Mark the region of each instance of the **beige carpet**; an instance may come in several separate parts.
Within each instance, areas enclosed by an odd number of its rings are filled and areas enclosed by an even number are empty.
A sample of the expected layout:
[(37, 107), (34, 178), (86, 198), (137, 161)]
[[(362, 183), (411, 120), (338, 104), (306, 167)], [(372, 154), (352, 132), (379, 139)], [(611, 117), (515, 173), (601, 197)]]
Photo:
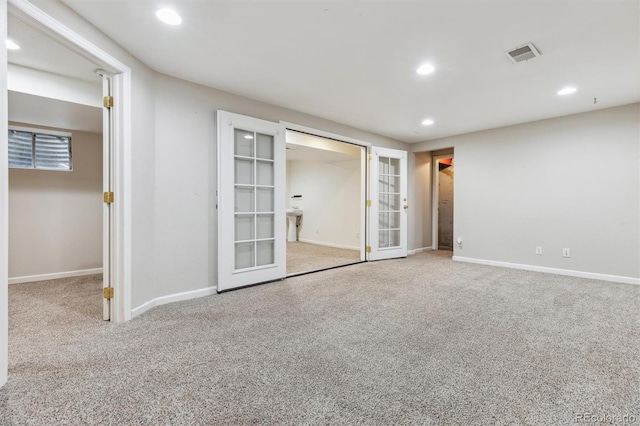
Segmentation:
[(100, 321), (99, 280), (82, 279), (10, 286), (10, 350), (9, 383), (0, 390), (0, 425), (82, 425), (345, 424), (508, 425), (611, 424), (606, 421), (575, 422), (579, 415), (632, 416), (640, 423), (640, 287), (450, 261), (450, 253), (423, 253), (404, 259), (360, 264), (155, 308), (125, 324), (116, 325)]
[(328, 268), (352, 263), (360, 261), (360, 252), (357, 250), (344, 249), (325, 246), (303, 242), (287, 242), (287, 275), (292, 274)]

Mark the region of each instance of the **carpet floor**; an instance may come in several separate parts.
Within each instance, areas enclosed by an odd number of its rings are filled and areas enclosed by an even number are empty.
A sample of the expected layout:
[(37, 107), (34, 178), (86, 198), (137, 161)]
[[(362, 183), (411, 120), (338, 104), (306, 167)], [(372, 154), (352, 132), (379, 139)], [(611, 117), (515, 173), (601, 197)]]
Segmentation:
[(360, 424), (495, 425), (518, 424), (545, 425), (576, 424), (586, 412), (606, 420), (588, 424), (609, 424), (608, 419), (631, 415), (640, 423), (640, 287), (472, 264), (453, 262), (449, 253), (430, 252), (396, 260), (358, 264), (217, 295), (157, 307), (123, 325), (100, 321), (99, 279), (86, 278), (9, 286), (10, 337), (9, 382), (0, 391), (0, 425), (102, 424), (123, 425), (192, 424)]
[(287, 242), (287, 274), (301, 273), (339, 266), (360, 261), (360, 252), (356, 250), (338, 248), (325, 246), (303, 242)]

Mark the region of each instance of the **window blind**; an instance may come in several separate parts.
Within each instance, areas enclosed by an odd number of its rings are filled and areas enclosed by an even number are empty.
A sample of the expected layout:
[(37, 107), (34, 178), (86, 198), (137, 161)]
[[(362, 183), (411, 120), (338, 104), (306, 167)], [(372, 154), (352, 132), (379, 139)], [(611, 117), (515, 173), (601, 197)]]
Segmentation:
[(8, 159), (10, 168), (33, 168), (37, 169), (71, 171), (72, 167), (71, 137), (63, 135), (55, 135), (18, 129), (9, 129), (8, 136)]
[(33, 137), (31, 132), (25, 132), (21, 131), (9, 130), (8, 137), (8, 157), (9, 167), (18, 168), (33, 168)]
[(58, 136), (41, 134), (35, 134), (35, 167), (42, 169), (65, 170), (70, 170), (71, 164), (70, 138)]

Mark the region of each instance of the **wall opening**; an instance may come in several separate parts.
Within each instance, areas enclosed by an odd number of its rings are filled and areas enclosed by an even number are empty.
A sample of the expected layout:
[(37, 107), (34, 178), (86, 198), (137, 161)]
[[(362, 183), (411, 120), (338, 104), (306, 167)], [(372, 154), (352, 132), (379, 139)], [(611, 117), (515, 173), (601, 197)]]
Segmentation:
[(364, 185), (366, 173), (365, 165), (366, 147), (287, 129), (286, 139), (287, 173), (286, 172), (287, 204), (287, 276), (322, 270), (339, 266), (343, 266), (364, 261), (361, 255), (364, 251), (365, 237), (361, 232), (365, 221), (363, 206), (365, 201), (365, 190)]
[(453, 251), (453, 222), (454, 200), (454, 161), (452, 157), (446, 157), (437, 159), (437, 208), (438, 212), (437, 227), (438, 228), (437, 249), (440, 250)]

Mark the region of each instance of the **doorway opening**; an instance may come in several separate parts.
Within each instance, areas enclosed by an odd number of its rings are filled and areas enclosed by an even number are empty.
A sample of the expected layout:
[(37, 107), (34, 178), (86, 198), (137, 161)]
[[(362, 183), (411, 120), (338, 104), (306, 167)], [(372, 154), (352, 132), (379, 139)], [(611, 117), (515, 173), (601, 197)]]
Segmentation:
[(286, 130), (286, 178), (287, 238), (286, 251), (287, 277), (363, 262), (365, 258), (365, 227), (366, 173), (366, 147), (293, 130)]
[(450, 155), (434, 156), (434, 178), (433, 229), (434, 237), (432, 246), (438, 250), (453, 251), (454, 247), (454, 231), (453, 227), (454, 207), (454, 158), (452, 154)]
[[(130, 240), (131, 236), (130, 213), (130, 150), (131, 128), (130, 113), (131, 69), (30, 3), (15, 0), (7, 4), (8, 37), (21, 48), (7, 55), (8, 84), (7, 105), (10, 96), (37, 99), (64, 106), (57, 110), (54, 121), (49, 122), (39, 115), (44, 115), (40, 108), (32, 110), (30, 116), (21, 118), (15, 115), (15, 108), (8, 119), (40, 128), (52, 128), (91, 133), (85, 126), (90, 122), (101, 128), (102, 140), (97, 142), (102, 152), (102, 188), (97, 198), (97, 206), (102, 206), (102, 239), (102, 264), (95, 268), (88, 263), (81, 264), (77, 270), (87, 273), (102, 268), (104, 289), (98, 293), (103, 307), (103, 319), (119, 322), (127, 321), (131, 317), (130, 300)], [(103, 104), (103, 96), (108, 94), (111, 102)], [(74, 119), (79, 122), (86, 121), (75, 130)], [(46, 271), (34, 274), (36, 277), (53, 273)], [(84, 120), (88, 114), (93, 118)], [(59, 271), (65, 273), (75, 271)]]
[[(102, 196), (103, 190), (103, 114), (102, 102), (103, 78), (94, 72), (96, 66), (49, 37), (11, 12), (8, 16), (8, 37), (20, 45), (20, 49), (8, 51), (9, 194), (9, 246), (8, 283), (23, 286), (12, 290), (9, 295), (56, 296), (48, 289), (55, 286), (66, 288), (67, 296), (74, 297), (76, 292), (92, 295), (76, 300), (88, 306), (77, 307), (91, 317), (107, 319), (103, 315), (103, 249), (104, 245)], [(32, 284), (41, 281), (49, 283), (49, 287)]]

